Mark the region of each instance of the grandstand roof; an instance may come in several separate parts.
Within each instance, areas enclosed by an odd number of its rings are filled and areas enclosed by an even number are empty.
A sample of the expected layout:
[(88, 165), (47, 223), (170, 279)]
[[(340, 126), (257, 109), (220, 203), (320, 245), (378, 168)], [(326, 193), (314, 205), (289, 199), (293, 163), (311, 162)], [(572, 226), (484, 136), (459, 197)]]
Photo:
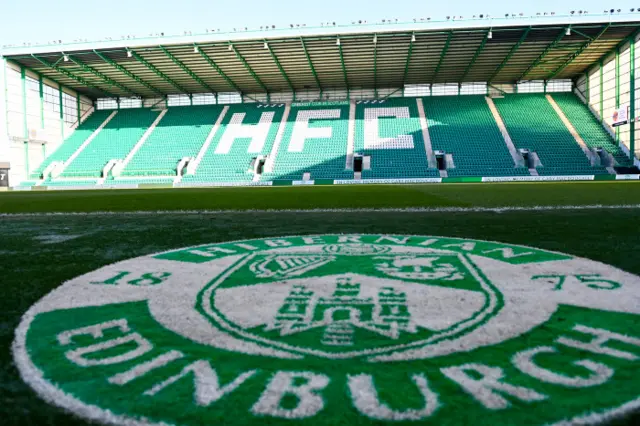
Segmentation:
[(414, 22), (395, 24), (378, 24), (233, 32), (229, 33), (214, 32), (188, 37), (169, 36), (4, 49), (3, 57), (92, 98), (137, 96), (154, 97), (159, 95), (222, 92), (258, 93), (283, 91), (401, 87), (405, 84), (453, 83), (474, 82), (511, 83), (526, 80), (575, 78), (640, 29), (640, 14), (622, 14), (496, 19), (478, 19), (462, 21)]

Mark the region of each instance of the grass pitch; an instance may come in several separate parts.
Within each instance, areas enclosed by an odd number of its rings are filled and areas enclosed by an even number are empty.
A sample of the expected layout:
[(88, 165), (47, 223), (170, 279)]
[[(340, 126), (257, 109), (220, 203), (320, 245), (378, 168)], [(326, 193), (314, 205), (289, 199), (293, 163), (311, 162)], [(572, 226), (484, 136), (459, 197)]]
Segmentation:
[[(73, 215), (0, 216), (0, 275), (3, 289), (0, 307), (1, 328), (0, 413), (4, 425), (83, 425), (87, 423), (44, 402), (20, 379), (9, 350), (20, 317), (32, 304), (65, 281), (111, 263), (138, 256), (185, 246), (241, 239), (275, 236), (332, 233), (380, 233), (433, 235), (481, 239), (533, 246), (597, 260), (640, 276), (640, 209), (634, 208), (575, 210), (476, 212), (304, 212), (183, 213), (176, 215)], [(20, 192), (0, 193), (0, 213), (89, 212), (109, 211), (299, 209), (326, 208), (487, 207), (523, 206), (609, 205), (640, 204), (640, 184), (631, 182), (605, 183), (587, 183), (466, 185), (370, 186), (170, 190), (42, 192)], [(617, 420), (612, 424), (627, 425), (640, 424), (640, 413)]]
[(503, 183), (485, 184), (367, 185), (225, 188), (75, 191), (33, 191), (0, 193), (0, 213), (20, 213), (122, 211), (191, 210), (255, 210), (374, 208), (489, 207), (520, 206), (595, 205), (640, 204), (640, 183), (630, 181), (610, 182)]

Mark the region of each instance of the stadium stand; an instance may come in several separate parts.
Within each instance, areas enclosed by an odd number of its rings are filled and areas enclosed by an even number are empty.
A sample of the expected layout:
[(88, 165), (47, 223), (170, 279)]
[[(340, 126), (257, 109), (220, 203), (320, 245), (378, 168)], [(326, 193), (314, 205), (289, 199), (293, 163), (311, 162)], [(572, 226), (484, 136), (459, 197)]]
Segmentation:
[(632, 162), (629, 158), (619, 147), (614, 140), (588, 108), (575, 94), (569, 93), (557, 93), (552, 96), (576, 129), (587, 145), (591, 148), (602, 148), (611, 154), (619, 166), (632, 166)]
[[(522, 161), (507, 142), (496, 122), (498, 113), (492, 111), (484, 96), (437, 96), (426, 98), (396, 98), (374, 101), (296, 104), (247, 104), (171, 107), (164, 112), (148, 109), (99, 110), (90, 115), (69, 138), (33, 172), (23, 186), (93, 186), (103, 182), (109, 185), (162, 184), (209, 185), (281, 180), (419, 179), (441, 177), (434, 154), (450, 156), (452, 163), (443, 176), (464, 177), (528, 176), (531, 172), (549, 176), (606, 174), (613, 170), (607, 164), (591, 166), (590, 151), (585, 153), (574, 136), (578, 132), (589, 149), (603, 148), (614, 157), (616, 166), (629, 166), (631, 162), (585, 105), (573, 93), (552, 94), (561, 112), (542, 94), (516, 94), (494, 99), (496, 107), (516, 148), (537, 154), (538, 164), (522, 166)], [(44, 170), (54, 161), (68, 163), (60, 176), (47, 176), (41, 181)], [(102, 177), (103, 168), (111, 160), (123, 161), (120, 172)], [(360, 159), (361, 170), (354, 170), (353, 158)], [(112, 115), (100, 133), (95, 131)], [(426, 117), (420, 117), (423, 104)], [(566, 126), (575, 127), (573, 135)], [(563, 114), (572, 124), (565, 124)]]
[(364, 101), (357, 104), (356, 109), (355, 144), (354, 153), (370, 158), (370, 170), (365, 168), (362, 172), (362, 179), (392, 179), (441, 177), (436, 168), (429, 168), (428, 163), (417, 104), (415, 98), (397, 98), (384, 101)]
[(122, 171), (122, 176), (159, 176), (176, 175), (176, 169), (180, 160), (185, 157), (195, 157), (202, 146), (222, 110), (222, 106), (210, 106), (179, 107), (171, 107), (150, 136), (132, 158)]
[(94, 112), (86, 118), (86, 120), (78, 126), (76, 130), (50, 155), (34, 170), (30, 174), (31, 179), (40, 179), (44, 171), (49, 165), (55, 161), (59, 161), (66, 162), (73, 154), (100, 126), (113, 111), (100, 110)]
[(484, 96), (449, 96), (424, 98), (423, 101), (428, 122), (433, 149), (447, 153), (452, 154), (455, 167), (447, 170), (450, 177), (459, 176), (508, 176), (529, 175), (528, 169), (524, 167), (516, 167), (498, 127), (490, 111)]
[(199, 163), (195, 173), (184, 176), (183, 182), (208, 183), (246, 182), (254, 180), (255, 175), (249, 171), (254, 159), (261, 156), (266, 157), (271, 151), (285, 107), (285, 104), (271, 105), (254, 105), (236, 105), (230, 106), (211, 144)]
[(102, 170), (111, 159), (124, 159), (157, 117), (160, 112), (142, 108), (119, 111), (115, 116), (86, 148), (66, 167), (61, 176), (66, 177), (100, 177)]
[(301, 180), (305, 173), (310, 173), (310, 180), (319, 179), (353, 179), (353, 170), (345, 170), (349, 123), (349, 104), (345, 102), (345, 105), (325, 106), (312, 105), (296, 106), (292, 107), (289, 116), (279, 148), (273, 161), (273, 171), (263, 173), (262, 180), (279, 179)]
[(516, 95), (508, 95), (494, 100), (515, 145), (519, 149), (525, 149), (537, 154), (542, 164), (535, 168), (539, 175), (584, 175), (607, 174), (606, 169), (598, 166), (592, 167), (590, 161), (552, 107), (544, 94), (520, 94)]

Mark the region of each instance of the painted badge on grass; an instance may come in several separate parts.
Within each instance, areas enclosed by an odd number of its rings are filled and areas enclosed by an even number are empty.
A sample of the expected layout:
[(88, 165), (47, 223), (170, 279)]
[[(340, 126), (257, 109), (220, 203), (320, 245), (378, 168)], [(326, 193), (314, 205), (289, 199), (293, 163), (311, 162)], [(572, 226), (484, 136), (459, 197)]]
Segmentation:
[(44, 399), (85, 418), (112, 424), (304, 424), (325, 425), (415, 421), (458, 424), (545, 424), (570, 421), (602, 422), (640, 406), (640, 278), (597, 262), (533, 248), (490, 242), (439, 237), (382, 235), (322, 235), (250, 240), (192, 247), (120, 262), (71, 280), (44, 297), (23, 316), (13, 347), (15, 360), (25, 381)]

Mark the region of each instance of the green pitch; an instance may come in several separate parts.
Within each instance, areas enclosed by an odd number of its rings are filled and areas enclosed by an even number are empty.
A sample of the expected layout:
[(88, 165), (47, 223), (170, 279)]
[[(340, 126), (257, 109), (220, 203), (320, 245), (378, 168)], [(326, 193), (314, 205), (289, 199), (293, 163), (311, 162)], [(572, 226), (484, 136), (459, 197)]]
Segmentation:
[[(561, 365), (552, 364), (554, 353), (537, 355), (538, 365), (574, 378), (605, 377), (607, 371), (570, 364), (577, 359), (588, 359), (613, 371), (607, 382), (564, 391), (559, 386), (518, 373), (509, 358), (535, 347), (550, 347), (559, 335), (589, 341), (571, 329), (577, 323), (631, 334), (640, 328), (638, 316), (573, 307), (577, 295), (596, 294), (590, 304), (605, 301), (626, 287), (624, 275), (600, 276), (585, 268), (573, 276), (536, 273), (554, 297), (567, 290), (568, 298), (546, 322), (531, 329), (524, 340), (511, 339), (495, 350), (492, 345), (445, 357), (373, 363), (362, 357), (374, 350), (377, 356), (390, 355), (398, 344), (414, 348), (428, 341), (437, 346), (448, 329), (419, 320), (410, 300), (442, 293), (414, 293), (398, 281), (428, 284), (429, 291), (443, 292), (435, 309), (457, 312), (455, 338), (473, 335), (484, 323), (479, 312), (490, 318), (510, 302), (486, 269), (476, 273), (477, 256), (502, 253), (499, 245), (468, 248), (455, 240), (430, 241), (432, 251), (417, 256), (404, 254), (394, 260), (383, 243), (359, 247), (329, 243), (317, 253), (298, 242), (276, 259), (259, 244), (289, 235), (374, 234), (438, 236), (508, 244), (516, 258), (496, 259), (514, 265), (514, 274), (534, 267), (516, 257), (528, 252), (516, 246), (536, 247), (534, 262), (568, 261), (574, 257), (591, 259), (638, 276), (640, 272), (640, 230), (637, 207), (610, 209), (430, 212), (262, 212), (95, 215), (23, 215), (0, 217), (0, 274), (4, 290), (0, 304), (2, 355), (0, 414), (7, 425), (84, 425), (88, 422), (43, 400), (22, 380), (10, 349), (23, 313), (64, 282), (123, 260), (169, 251), (155, 260), (170, 268), (149, 272), (137, 263), (91, 276), (90, 299), (99, 298), (122, 285), (151, 292), (178, 277), (188, 283), (191, 265), (212, 265), (232, 253), (229, 245), (209, 246), (216, 243), (251, 239), (241, 248), (254, 254), (231, 268), (225, 281), (204, 287), (185, 303), (213, 326), (281, 353), (267, 358), (231, 349), (204, 350), (193, 336), (185, 340), (152, 325), (156, 312), (149, 313), (144, 302), (83, 308), (37, 317), (26, 337), (31, 358), (53, 382), (74, 377), (61, 388), (113, 412), (181, 424), (209, 423), (260, 424), (424, 424), (544, 424), (590, 412), (598, 413), (639, 397), (640, 360), (583, 352), (559, 351)], [(262, 209), (557, 206), (640, 205), (640, 184), (613, 183), (511, 184), (280, 188), (16, 193), (0, 193), (0, 213), (188, 210), (239, 210)], [(97, 366), (90, 364), (134, 352), (135, 342), (97, 352), (81, 352), (98, 339), (82, 333), (82, 327), (125, 318), (129, 328), (165, 351), (148, 353), (120, 364)], [(454, 380), (461, 372), (448, 369), (473, 361), (503, 369), (508, 383), (535, 393), (500, 393), (509, 407), (477, 399)], [(191, 377), (167, 381), (188, 365), (207, 359), (216, 371), (223, 397), (195, 392)], [(109, 385), (106, 379), (166, 352), (174, 355), (166, 369), (135, 380), (120, 376)], [(243, 311), (260, 312), (283, 279), (290, 283), (266, 324), (244, 320)], [(320, 321), (349, 299), (359, 318), (334, 316), (343, 324), (327, 326)], [(311, 299), (315, 310), (304, 319), (295, 319), (286, 303)], [(278, 411), (266, 395), (288, 376), (290, 392), (280, 398)], [(373, 385), (383, 406), (355, 398), (353, 389), (370, 389)], [(640, 420), (632, 411), (604, 424), (634, 425)], [(640, 356), (640, 347), (614, 341), (608, 347)], [(119, 339), (120, 328), (104, 329), (104, 338)], [(396, 325), (373, 318), (371, 309), (381, 309), (378, 318), (394, 318)], [(208, 245), (193, 252), (172, 252), (180, 247)], [(461, 304), (446, 294), (464, 294), (467, 302)], [(330, 277), (317, 286), (308, 280), (316, 276)], [(89, 360), (87, 367), (69, 363), (69, 359)], [(365, 276), (378, 283), (367, 293)], [(635, 294), (617, 297), (621, 306)], [(67, 342), (61, 332), (76, 332)], [(303, 401), (308, 403), (304, 412), (295, 410)], [(439, 400), (429, 399), (424, 384)], [(180, 294), (170, 304), (178, 310)], [(427, 275), (410, 275), (419, 270), (429, 270)], [(495, 296), (493, 308), (484, 302)], [(311, 385), (309, 395), (299, 390)], [(250, 292), (237, 291), (251, 284)], [(241, 300), (243, 310), (232, 303)], [(304, 358), (285, 358), (285, 353)], [(72, 297), (83, 297), (72, 289)]]

